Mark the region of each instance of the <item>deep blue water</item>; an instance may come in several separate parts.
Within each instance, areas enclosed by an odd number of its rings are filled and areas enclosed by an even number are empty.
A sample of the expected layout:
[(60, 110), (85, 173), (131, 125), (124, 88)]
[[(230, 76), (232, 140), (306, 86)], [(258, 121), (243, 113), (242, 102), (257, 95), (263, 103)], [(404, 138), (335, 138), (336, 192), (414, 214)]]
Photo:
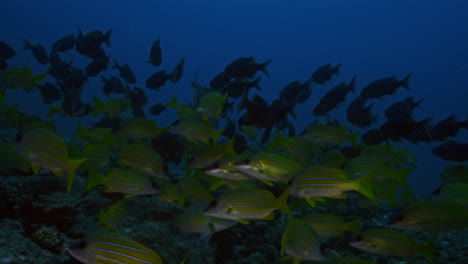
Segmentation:
[[(294, 80), (305, 81), (316, 68), (327, 63), (343, 63), (341, 75), (325, 86), (314, 86), (312, 97), (306, 105), (299, 105), (296, 109), (298, 115), (297, 124), (298, 131), (313, 119), (312, 110), (327, 88), (344, 81), (348, 81), (356, 73), (358, 90), (375, 79), (395, 75), (400, 78), (413, 71), (410, 91), (399, 90), (398, 94), (377, 102), (374, 109), (383, 120), (383, 110), (391, 103), (410, 95), (424, 99), (420, 109), (415, 111), (417, 120), (432, 116), (434, 123), (454, 113), (460, 120), (468, 117), (468, 1), (460, 0), (443, 1), (363, 0), (243, 0), (231, 1), (223, 0), (107, 1), (86, 0), (76, 1), (57, 0), (32, 1), (3, 0), (0, 6), (0, 39), (12, 45), (17, 50), (18, 56), (10, 61), (10, 65), (31, 65), (35, 73), (47, 70), (35, 61), (30, 52), (18, 52), (23, 45), (24, 39), (49, 47), (54, 41), (67, 34), (77, 34), (79, 27), (83, 32), (113, 29), (110, 53), (121, 63), (128, 63), (136, 73), (139, 87), (144, 87), (144, 81), (158, 69), (146, 63), (152, 42), (160, 36), (163, 53), (163, 68), (171, 70), (182, 57), (187, 57), (183, 80), (175, 85), (168, 84), (158, 92), (146, 90), (151, 103), (168, 100), (175, 93), (182, 102), (191, 101), (192, 91), (190, 85), (198, 68), (198, 81), (205, 85), (233, 59), (243, 56), (255, 56), (258, 61), (273, 60), (268, 69), (271, 77), (262, 77), (263, 96), (272, 101), (285, 85)], [(430, 153), (434, 144), (421, 144), (417, 146), (409, 144), (410, 148), (418, 155), (419, 165), (410, 178), (410, 184), (418, 193), (426, 194), (439, 184), (438, 174), (448, 163)], [(27, 95), (10, 93), (8, 100), (12, 103), (20, 103), (25, 113), (48, 113), (37, 92)], [(100, 78), (93, 78), (86, 87), (83, 96), (84, 101), (90, 101), (93, 95), (102, 96)], [(71, 134), (74, 130), (75, 119), (63, 118), (56, 120), (60, 133)], [(89, 61), (72, 51), (67, 58), (72, 59), (75, 66), (85, 66)], [(174, 120), (175, 115), (171, 113), (158, 117), (156, 121), (166, 124)], [(344, 120), (345, 107), (334, 111), (333, 117)], [(456, 139), (467, 143), (468, 133), (464, 130)], [(348, 104), (357, 93), (348, 97)]]

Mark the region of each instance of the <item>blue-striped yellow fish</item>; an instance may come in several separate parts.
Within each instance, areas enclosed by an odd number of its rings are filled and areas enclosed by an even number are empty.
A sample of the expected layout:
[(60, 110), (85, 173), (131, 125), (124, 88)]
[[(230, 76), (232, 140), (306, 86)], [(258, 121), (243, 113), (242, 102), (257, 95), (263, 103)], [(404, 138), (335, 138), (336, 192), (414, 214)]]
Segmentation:
[(149, 139), (153, 138), (162, 133), (169, 132), (170, 128), (168, 127), (158, 127), (155, 121), (147, 118), (139, 117), (135, 117), (133, 118), (129, 118), (122, 121), (121, 126), (122, 130), (126, 133), (129, 138), (133, 140), (140, 139)]
[(210, 119), (218, 119), (220, 116), (223, 109), (223, 107), (227, 97), (227, 93), (224, 94), (224, 95), (218, 92), (208, 92), (201, 97), (198, 106), (196, 110), (205, 120)]
[(329, 168), (318, 166), (310, 166), (300, 171), (293, 179), (291, 187), (291, 193), (297, 196), (305, 198), (346, 198), (345, 192), (353, 190), (359, 192), (371, 200), (375, 199), (373, 191), (373, 179), (372, 175), (367, 175), (355, 180), (348, 179), (346, 173), (342, 170), (334, 168)]
[(129, 238), (115, 233), (105, 233), (88, 238), (78, 243), (69, 249), (69, 253), (78, 260), (86, 264), (110, 263), (141, 264), (162, 264), (163, 262), (160, 256), (156, 252)]
[(346, 141), (350, 142), (353, 145), (355, 145), (357, 141), (357, 137), (361, 131), (350, 132), (346, 126), (339, 124), (323, 124), (312, 124), (307, 127), (299, 136), (299, 137), (321, 145), (340, 145)]
[(349, 243), (353, 247), (368, 252), (379, 255), (403, 257), (409, 257), (416, 253), (420, 254), (430, 263), (434, 263), (433, 243), (432, 239), (425, 243), (419, 243), (413, 240), (409, 235), (400, 232), (382, 228), (376, 228), (365, 231), (361, 235), (361, 236)]
[(392, 223), (390, 227), (405, 230), (424, 232), (435, 232), (453, 230), (468, 228), (468, 210), (463, 205), (449, 201), (423, 201), (411, 204), (404, 208), (403, 209)]
[(155, 186), (151, 180), (150, 176), (139, 171), (134, 169), (114, 169), (107, 172), (103, 178), (99, 173), (91, 172), (89, 176), (89, 181), (86, 188), (90, 188), (98, 184), (106, 185), (106, 192), (113, 192), (126, 194), (126, 197), (131, 197), (137, 195), (144, 195), (156, 193), (159, 191)]
[(279, 182), (286, 183), (301, 169), (301, 165), (295, 161), (291, 159), (286, 158), (274, 153), (262, 152), (253, 155), (247, 159), (236, 166), (238, 170), (254, 178), (261, 180), (270, 185), (272, 185), (271, 181), (272, 182)]
[(277, 198), (270, 192), (266, 190), (244, 188), (240, 188), (227, 191), (209, 205), (205, 210), (205, 215), (226, 219), (237, 220), (235, 221), (244, 222), (249, 219), (272, 219), (273, 215), (272, 216), (273, 211), (279, 209), (289, 214), (290, 214), (289, 208), (287, 204), (287, 201), (289, 189), (287, 189)]
[(40, 128), (27, 131), (22, 137), (17, 147), (18, 151), (23, 155), (23, 157), (31, 162), (33, 170), (37, 173), (41, 167), (49, 170), (54, 174), (58, 176), (62, 175), (63, 171), (66, 171), (68, 175), (68, 179), (67, 192), (70, 192), (75, 173), (78, 168), (86, 159), (69, 159), (68, 154), (68, 150), (66, 145), (62, 138), (53, 132), (47, 129)]
[(98, 223), (104, 225), (108, 230), (115, 228), (126, 216), (126, 211), (125, 200), (120, 200), (111, 206), (106, 210), (100, 210), (99, 214)]
[(138, 144), (131, 144), (122, 151), (117, 162), (121, 165), (130, 167), (146, 174), (157, 177), (162, 178), (167, 178), (166, 170), (167, 168), (165, 162), (158, 152), (144, 145)]
[(177, 216), (175, 220), (175, 224), (179, 230), (184, 233), (199, 233), (205, 236), (209, 236), (214, 233), (229, 228), (237, 223), (236, 221), (218, 218), (208, 216), (204, 213), (204, 209), (209, 205), (207, 203), (195, 203), (185, 208), (181, 214)]
[(301, 220), (311, 225), (320, 237), (343, 237), (345, 232), (349, 231), (355, 234), (358, 234), (360, 230), (360, 218), (357, 218), (352, 221), (345, 223), (342, 217), (334, 215), (326, 214), (309, 214), (300, 218)]
[(9, 142), (0, 142), (0, 171), (14, 171), (31, 172), (31, 162), (25, 159), (16, 149), (13, 143)]
[(298, 263), (302, 260), (319, 261), (326, 260), (321, 251), (321, 246), (318, 234), (315, 231), (313, 227), (304, 221), (291, 218), (282, 237), (281, 242), (282, 247), (281, 252), (282, 256), (285, 253), (293, 257), (294, 263)]
[(224, 129), (213, 130), (209, 122), (205, 121), (199, 114), (193, 114), (195, 115), (186, 116), (182, 117), (178, 120), (172, 124), (172, 129), (177, 133), (183, 136), (189, 140), (197, 142), (200, 141), (206, 143), (210, 142), (214, 142), (223, 134)]

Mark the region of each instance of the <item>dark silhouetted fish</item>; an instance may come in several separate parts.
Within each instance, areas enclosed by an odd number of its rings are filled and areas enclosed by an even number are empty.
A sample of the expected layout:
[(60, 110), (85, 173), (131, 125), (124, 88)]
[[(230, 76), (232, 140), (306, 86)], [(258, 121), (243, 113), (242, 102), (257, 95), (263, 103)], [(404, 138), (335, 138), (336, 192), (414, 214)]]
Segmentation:
[(455, 117), (453, 116), (449, 116), (449, 117), (441, 121), (431, 128), (430, 133), (432, 137), (433, 140), (442, 141), (450, 137), (455, 137), (457, 134), (459, 130), (463, 128), (468, 129), (468, 120), (462, 121), (457, 121)]
[(107, 79), (103, 76), (101, 76), (101, 82), (104, 84), (102, 88), (103, 91), (106, 95), (114, 93), (115, 94), (125, 94), (127, 91), (127, 87), (125, 86), (124, 85), (120, 79), (116, 77), (112, 77), (109, 79)]
[(445, 160), (461, 162), (468, 161), (468, 143), (462, 143), (448, 140), (439, 145), (432, 150), (432, 153)]
[(380, 131), (381, 131), (385, 138), (390, 139), (394, 141), (400, 141), (403, 139), (409, 139), (414, 132), (423, 127), (428, 127), (431, 117), (421, 121), (416, 121), (411, 117), (402, 117), (404, 118), (399, 118), (388, 120), (380, 127)]
[(386, 141), (386, 139), (384, 135), (380, 130), (381, 129), (370, 129), (361, 136), (361, 139), (364, 144), (371, 145), (377, 145), (381, 143)]
[(58, 88), (54, 85), (50, 83), (46, 82), (46, 83), (39, 85), (38, 87), (42, 97), (45, 104), (49, 104), (55, 101), (62, 99), (63, 95)]
[(390, 77), (377, 80), (364, 87), (361, 92), (360, 96), (366, 99), (377, 98), (387, 95), (392, 95), (396, 93), (396, 91), (399, 87), (403, 87), (408, 90), (410, 89), (408, 82), (412, 74), (413, 73), (409, 73), (403, 80), (397, 80), (395, 76)]
[(150, 60), (148, 61), (147, 62), (155, 66), (160, 66), (162, 63), (162, 54), (160, 44), (160, 40), (158, 37), (158, 40), (154, 41), (150, 52)]
[(224, 72), (222, 72), (218, 74), (210, 80), (210, 87), (214, 88), (215, 89), (221, 89), (229, 83), (231, 79), (227, 73), (223, 71)]
[(354, 76), (350, 83), (347, 86), (344, 82), (334, 87), (323, 96), (319, 103), (314, 109), (314, 116), (323, 116), (328, 114), (329, 112), (338, 107), (346, 100), (346, 97), (349, 92), (355, 92), (355, 81), (356, 77)]
[(128, 64), (119, 65), (117, 61), (115, 59), (114, 61), (114, 65), (112, 68), (112, 69), (116, 69), (118, 70), (120, 75), (124, 80), (126, 83), (131, 84), (135, 84), (136, 82), (136, 78), (134, 72), (133, 72)]
[(225, 67), (225, 73), (231, 78), (240, 80), (245, 79), (249, 79), (253, 78), (258, 71), (262, 71), (265, 75), (269, 76), (268, 72), (266, 71), (266, 67), (271, 63), (271, 59), (263, 63), (256, 63), (254, 57), (242, 57), (233, 61)]
[(151, 89), (158, 90), (163, 86), (166, 84), (167, 80), (169, 80), (170, 76), (170, 74), (168, 74), (167, 75), (166, 70), (161, 70), (151, 75), (146, 81), (146, 87)]
[(240, 80), (234, 79), (224, 86), (224, 87), (221, 92), (223, 93), (227, 93), (229, 97), (233, 98), (237, 98), (241, 97), (244, 91), (248, 94), (249, 90), (254, 87), (258, 89), (256, 90), (261, 90), (260, 84), (259, 83), (262, 77), (258, 77), (258, 78), (252, 81), (244, 80)]
[(299, 81), (295, 81), (290, 83), (285, 87), (284, 87), (280, 93), (280, 100), (287, 104), (288, 105), (294, 105), (297, 103), (304, 103), (310, 96), (312, 92), (312, 88), (311, 86), (312, 82), (312, 78), (308, 78), (310, 79), (303, 83)]
[(64, 113), (72, 117), (80, 117), (88, 115), (93, 109), (93, 107), (88, 103), (84, 103), (82, 102), (80, 97), (78, 96), (73, 95), (69, 95), (64, 97), (64, 99), (62, 103), (62, 108)]
[(130, 98), (132, 110), (135, 117), (145, 117), (145, 112), (144, 114), (143, 106), (147, 104), (148, 100), (144, 90), (138, 87), (133, 88), (135, 89), (129, 89), (129, 91), (128, 95)]
[(155, 104), (150, 108), (150, 113), (153, 115), (157, 116), (159, 115), (166, 110), (166, 105), (160, 102)]
[(369, 104), (366, 108), (365, 106), (366, 102), (365, 98), (357, 97), (349, 106), (347, 109), (347, 119), (353, 124), (361, 128), (371, 126), (374, 122), (378, 121), (377, 120), (376, 116), (372, 114), (372, 108), (374, 104), (374, 103)]
[(322, 66), (315, 71), (312, 75), (313, 82), (319, 84), (323, 84), (328, 81), (334, 76), (332, 75), (338, 75), (341, 64), (339, 64), (335, 67), (332, 67), (331, 64), (327, 64), (323, 66)]
[(0, 60), (5, 60), (13, 58), (16, 54), (15, 50), (12, 48), (6, 43), (2, 41), (0, 41)]
[(108, 69), (109, 64), (111, 55), (106, 56), (106, 54), (104, 53), (89, 63), (85, 69), (86, 75), (89, 77), (95, 77), (101, 72)]
[(170, 72), (169, 80), (174, 84), (178, 82), (182, 77), (184, 69), (185, 58), (182, 58), (175, 67), (171, 74)]
[(51, 47), (53, 51), (64, 52), (74, 48), (75, 44), (75, 37), (72, 35), (67, 35), (53, 43)]
[(182, 137), (177, 135), (166, 132), (158, 135), (157, 137), (151, 140), (151, 147), (159, 153), (167, 162), (172, 161), (179, 164), (184, 154), (185, 149), (185, 145), (183, 143)]
[(397, 118), (406, 117), (411, 115), (413, 110), (419, 106), (423, 100), (418, 101), (418, 102), (414, 101), (413, 97), (406, 97), (405, 99), (399, 102), (393, 104), (388, 107), (385, 111), (385, 115), (388, 119), (392, 119)]
[(24, 49), (27, 50), (31, 50), (34, 56), (40, 64), (44, 64), (44, 65), (49, 63), (49, 60), (48, 55), (45, 48), (41, 45), (40, 44), (34, 45), (33, 45), (26, 40), (23, 42), (25, 42)]
[(11, 48), (8, 44), (2, 41), (0, 41), (0, 70), (5, 70), (8, 66), (6, 60), (13, 58), (16, 54), (15, 50)]
[(85, 36), (79, 29), (78, 35), (76, 39), (76, 48), (77, 52), (81, 54), (89, 57), (94, 59), (98, 57), (102, 53), (101, 48), (102, 43), (106, 43), (107, 46), (110, 47), (110, 40), (112, 29), (103, 34), (101, 31), (94, 31), (88, 32)]

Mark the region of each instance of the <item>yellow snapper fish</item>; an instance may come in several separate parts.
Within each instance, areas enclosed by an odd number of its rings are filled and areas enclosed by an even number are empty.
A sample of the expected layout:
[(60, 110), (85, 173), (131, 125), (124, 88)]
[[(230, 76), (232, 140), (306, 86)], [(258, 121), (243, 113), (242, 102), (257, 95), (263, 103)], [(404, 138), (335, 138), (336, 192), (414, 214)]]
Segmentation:
[(375, 198), (373, 190), (373, 175), (367, 175), (358, 179), (354, 180), (349, 179), (344, 171), (339, 169), (322, 167), (320, 166), (310, 166), (297, 173), (293, 180), (291, 187), (291, 194), (308, 199), (313, 198), (345, 198), (346, 196), (345, 192), (353, 190), (359, 192), (369, 199), (374, 200)]
[(270, 192), (266, 190), (244, 188), (240, 188), (227, 191), (209, 205), (204, 211), (206, 215), (219, 218), (234, 220), (245, 224), (250, 219), (262, 219), (266, 220), (273, 219), (272, 211), (279, 209), (288, 214), (290, 214), (289, 208), (287, 204), (289, 189), (287, 189), (277, 198)]
[(71, 255), (78, 260), (86, 264), (111, 263), (142, 264), (162, 264), (163, 262), (160, 256), (156, 252), (129, 238), (115, 233), (104, 233), (89, 238), (79, 242), (70, 249), (68, 250)]
[[(315, 231), (313, 227), (304, 221), (291, 218), (288, 222), (285, 232), (283, 234), (281, 241), (281, 256), (285, 253), (292, 257), (294, 264), (298, 264), (301, 260), (318, 261), (324, 261), (325, 259), (321, 250), (321, 246), (318, 234)], [(284, 260), (288, 257), (283, 257)]]
[(425, 243), (419, 243), (413, 240), (409, 235), (400, 232), (382, 228), (373, 228), (375, 229), (370, 229), (362, 233), (361, 236), (349, 243), (353, 247), (358, 249), (364, 251), (379, 255), (403, 257), (409, 257), (416, 253), (421, 254), (430, 263), (434, 263), (433, 243), (435, 242), (431, 239)]
[(264, 181), (267, 185), (272, 185), (271, 181), (272, 182), (277, 182), (286, 183), (302, 168), (300, 164), (291, 159), (285, 158), (280, 155), (273, 153), (262, 152), (253, 155), (247, 159), (236, 165), (236, 169), (252, 177)]
[(31, 91), (34, 87), (38, 87), (40, 83), (48, 74), (48, 72), (42, 73), (34, 76), (29, 66), (25, 67), (10, 67), (0, 73), (0, 87), (8, 89), (23, 89), (27, 91)]
[(74, 178), (75, 172), (86, 159), (69, 159), (67, 146), (66, 145), (62, 138), (50, 130), (42, 128), (28, 130), (22, 137), (17, 147), (17, 149), (22, 156), (31, 162), (34, 172), (37, 173), (41, 167), (50, 170), (54, 175), (61, 176), (64, 170), (68, 173), (68, 179), (67, 192), (70, 192)]
[(146, 174), (157, 177), (162, 178), (167, 178), (166, 172), (167, 168), (165, 162), (158, 152), (144, 145), (138, 144), (131, 144), (122, 151), (117, 162), (121, 165), (130, 167)]

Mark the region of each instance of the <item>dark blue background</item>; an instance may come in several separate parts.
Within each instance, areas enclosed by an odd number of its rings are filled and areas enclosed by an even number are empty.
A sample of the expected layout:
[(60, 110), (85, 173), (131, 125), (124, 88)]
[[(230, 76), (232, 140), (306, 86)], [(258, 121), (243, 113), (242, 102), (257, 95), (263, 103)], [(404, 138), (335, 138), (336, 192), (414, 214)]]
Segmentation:
[[(241, 56), (255, 56), (258, 61), (274, 60), (268, 68), (271, 77), (262, 77), (263, 96), (271, 101), (287, 83), (296, 80), (305, 81), (316, 68), (327, 63), (343, 63), (341, 75), (325, 86), (314, 86), (311, 101), (297, 108), (299, 130), (312, 120), (312, 108), (328, 88), (342, 81), (348, 81), (356, 73), (358, 90), (375, 79), (395, 75), (401, 78), (410, 72), (414, 73), (410, 81), (411, 91), (400, 90), (398, 94), (377, 102), (374, 108), (380, 115), (387, 105), (409, 95), (424, 99), (420, 109), (415, 111), (417, 120), (432, 116), (433, 123), (454, 113), (459, 119), (468, 119), (468, 1), (460, 0), (443, 1), (379, 0), (243, 0), (229, 1), (225, 0), (129, 1), (118, 0), (106, 1), (87, 0), (75, 1), (61, 0), (29, 1), (3, 0), (0, 6), (0, 39), (7, 42), (19, 52), (24, 39), (42, 44), (48, 48), (54, 41), (67, 34), (76, 34), (79, 27), (84, 31), (113, 29), (110, 53), (121, 63), (128, 63), (136, 73), (139, 86), (143, 87), (145, 79), (158, 69), (146, 63), (152, 42), (160, 36), (163, 53), (163, 68), (171, 70), (182, 57), (187, 57), (183, 80), (175, 85), (169, 84), (160, 91), (146, 91), (152, 102), (167, 101), (175, 93), (182, 102), (191, 101), (192, 93), (190, 84), (199, 68), (198, 81), (205, 85), (232, 60)], [(429, 153), (434, 144), (408, 145), (418, 154), (419, 165), (410, 178), (410, 185), (420, 193), (427, 193), (439, 183), (438, 174), (448, 163)], [(24, 112), (46, 115), (48, 109), (35, 92), (26, 96), (12, 92), (8, 98), (11, 103), (20, 103)], [(44, 72), (46, 68), (37, 64), (28, 50), (19, 54), (9, 65), (31, 65), (35, 72)], [(102, 97), (99, 78), (93, 78), (88, 84), (83, 99), (89, 102), (94, 94)], [(69, 134), (73, 131), (75, 120), (59, 117), (56, 121), (61, 133)], [(74, 65), (83, 67), (90, 61), (71, 51), (65, 58), (73, 60)], [(157, 118), (165, 125), (174, 119), (173, 113)], [(334, 117), (344, 121), (343, 108), (333, 112)], [(468, 142), (468, 132), (459, 134), (458, 140)]]

